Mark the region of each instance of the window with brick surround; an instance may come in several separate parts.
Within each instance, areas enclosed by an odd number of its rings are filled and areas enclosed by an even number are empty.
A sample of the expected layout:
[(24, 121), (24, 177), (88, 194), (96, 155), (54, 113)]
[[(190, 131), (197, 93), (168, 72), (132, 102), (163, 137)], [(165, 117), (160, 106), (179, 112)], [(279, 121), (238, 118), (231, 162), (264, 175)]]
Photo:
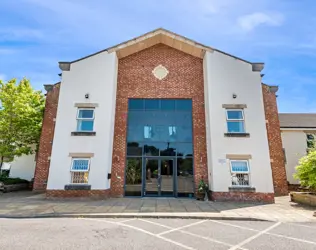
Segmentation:
[(249, 169), (249, 164), (248, 160), (230, 160), (230, 165), (232, 181), (232, 186), (235, 187), (246, 187), (250, 186)]
[(227, 128), (227, 132), (230, 133), (245, 133), (244, 118), (244, 113), (242, 109), (226, 109)]
[(94, 123), (94, 109), (80, 108), (77, 113), (77, 131), (93, 131)]
[(88, 158), (74, 158), (73, 160), (72, 158), (71, 171), (71, 183), (74, 184), (86, 184), (88, 183), (89, 171), (90, 163), (90, 159)]

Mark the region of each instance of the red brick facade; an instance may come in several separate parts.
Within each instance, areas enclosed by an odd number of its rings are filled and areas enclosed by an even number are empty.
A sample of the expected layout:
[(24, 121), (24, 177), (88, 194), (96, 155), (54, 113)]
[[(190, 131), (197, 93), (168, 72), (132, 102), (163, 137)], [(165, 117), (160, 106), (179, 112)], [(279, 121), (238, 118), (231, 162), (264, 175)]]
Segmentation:
[(283, 154), (280, 126), (276, 97), (276, 89), (267, 85), (262, 84), (262, 88), (264, 105), (266, 119), (266, 123), (268, 139), (270, 155), (273, 181), (275, 194), (276, 195), (288, 195), (288, 188), (284, 158), (284, 152)]
[(211, 199), (215, 201), (234, 201), (253, 202), (275, 203), (274, 202), (274, 193), (265, 193), (245, 192), (212, 192), (211, 195)]
[[(205, 119), (204, 94), (203, 65), (203, 60), (172, 48), (162, 44), (159, 44), (126, 57), (118, 60), (118, 80), (116, 106), (112, 169), (111, 188), (111, 196), (123, 196), (123, 192), (126, 151), (127, 118), (128, 104), (128, 98), (192, 98), (193, 108), (193, 131), (195, 184), (203, 177), (207, 182), (208, 176), (207, 161)], [(159, 80), (153, 76), (152, 70), (160, 64), (167, 68), (170, 73), (163, 80)]]
[(109, 195), (110, 191), (108, 190), (47, 190), (46, 193), (46, 197), (48, 198), (59, 197), (63, 198), (82, 197), (101, 198), (105, 198), (109, 197)]
[(49, 168), (50, 162), (49, 158), (51, 155), (53, 139), (54, 135), (55, 123), (54, 119), (56, 118), (58, 102), (59, 95), (60, 83), (50, 86), (51, 89), (47, 91), (45, 109), (42, 128), (40, 140), (39, 149), (36, 163), (35, 174), (34, 178), (33, 191), (45, 191), (48, 178)]

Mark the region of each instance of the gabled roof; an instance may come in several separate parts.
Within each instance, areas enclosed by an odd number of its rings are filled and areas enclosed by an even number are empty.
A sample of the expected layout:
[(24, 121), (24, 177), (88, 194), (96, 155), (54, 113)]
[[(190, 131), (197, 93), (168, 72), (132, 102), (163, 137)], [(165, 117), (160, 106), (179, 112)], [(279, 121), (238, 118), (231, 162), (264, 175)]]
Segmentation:
[(203, 58), (206, 51), (212, 52), (215, 51), (252, 65), (252, 71), (260, 71), (264, 68), (264, 63), (253, 63), (208, 46), (202, 44), (190, 39), (170, 31), (162, 28), (159, 28), (152, 31), (127, 41), (87, 56), (70, 62), (59, 62), (59, 68), (66, 71), (70, 69), (71, 64), (85, 59), (103, 52), (116, 52), (118, 58), (122, 58), (152, 46), (159, 43), (162, 43), (179, 50), (197, 57)]
[(283, 128), (305, 128), (309, 129), (314, 128), (316, 129), (316, 114), (310, 113), (280, 113), (279, 116), (281, 130)]

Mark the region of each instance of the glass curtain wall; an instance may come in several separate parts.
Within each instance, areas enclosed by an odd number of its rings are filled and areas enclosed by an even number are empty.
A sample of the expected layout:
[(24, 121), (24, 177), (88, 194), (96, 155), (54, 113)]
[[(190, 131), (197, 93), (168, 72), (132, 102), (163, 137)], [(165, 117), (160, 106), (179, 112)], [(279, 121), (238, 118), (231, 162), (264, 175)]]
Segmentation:
[[(192, 132), (192, 99), (129, 99), (128, 108), (127, 148), (127, 154), (125, 174), (125, 196), (142, 196), (143, 192), (144, 182), (143, 178), (146, 178), (146, 163), (151, 159), (158, 159), (160, 163), (167, 159), (175, 160), (175, 172), (173, 173), (174, 193), (179, 197), (192, 197), (194, 192), (193, 171), (193, 155)], [(151, 161), (156, 164), (158, 161)], [(152, 166), (156, 170), (157, 166)], [(163, 165), (161, 169), (163, 175)]]

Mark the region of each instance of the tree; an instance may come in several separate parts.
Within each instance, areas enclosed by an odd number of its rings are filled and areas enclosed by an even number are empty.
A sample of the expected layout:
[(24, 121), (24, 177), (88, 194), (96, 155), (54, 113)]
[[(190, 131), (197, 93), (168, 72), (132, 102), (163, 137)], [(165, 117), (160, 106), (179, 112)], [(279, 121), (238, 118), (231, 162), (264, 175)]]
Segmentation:
[(0, 170), (4, 161), (12, 161), (15, 156), (20, 156), (24, 154), (28, 155), (29, 154), (34, 153), (34, 146), (37, 148), (39, 141), (41, 130), (45, 99), (43, 94), (39, 91), (34, 90), (28, 80), (24, 78), (19, 83), (15, 78), (5, 83), (0, 80)]
[(296, 179), (300, 180), (300, 184), (305, 187), (308, 187), (313, 190), (316, 190), (316, 150), (315, 145), (313, 149), (310, 148), (307, 155), (303, 157), (299, 160), (299, 164), (296, 168), (297, 172), (293, 175)]

